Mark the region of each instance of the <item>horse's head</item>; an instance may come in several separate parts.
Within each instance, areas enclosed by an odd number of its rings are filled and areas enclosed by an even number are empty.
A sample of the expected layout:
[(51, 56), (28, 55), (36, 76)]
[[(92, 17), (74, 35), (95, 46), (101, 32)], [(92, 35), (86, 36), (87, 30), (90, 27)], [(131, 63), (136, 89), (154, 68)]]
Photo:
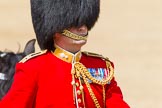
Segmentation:
[(15, 71), (15, 67), (16, 63), (18, 63), (22, 58), (31, 53), (35, 52), (35, 48), (34, 45), (36, 40), (34, 39), (31, 40), (27, 42), (29, 43), (27, 43), (23, 52), (17, 53), (16, 54), (13, 52), (4, 52), (0, 51), (0, 99), (4, 96), (9, 89), (11, 85), (13, 80), (13, 76)]

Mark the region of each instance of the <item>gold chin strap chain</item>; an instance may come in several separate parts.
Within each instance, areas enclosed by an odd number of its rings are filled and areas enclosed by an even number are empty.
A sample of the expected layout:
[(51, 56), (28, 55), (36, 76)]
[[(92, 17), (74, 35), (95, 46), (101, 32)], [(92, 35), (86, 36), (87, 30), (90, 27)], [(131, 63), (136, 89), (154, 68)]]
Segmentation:
[[(74, 63), (74, 68), (75, 72), (74, 71), (73, 75), (75, 74), (75, 77), (79, 79), (80, 82), (81, 79), (80, 78), (82, 75), (83, 80), (86, 85), (86, 87), (87, 87), (91, 97), (96, 107), (97, 108), (101, 108), (101, 107), (91, 87), (89, 83), (88, 84), (88, 79), (92, 81), (92, 82), (97, 84), (102, 85), (103, 89), (103, 98), (104, 108), (105, 108), (105, 90), (104, 85), (109, 83), (112, 79), (114, 75), (114, 70), (110, 62), (108, 61), (106, 61), (107, 69), (109, 69), (109, 76), (105, 79), (102, 80), (98, 80), (93, 77), (92, 76), (88, 71), (87, 69), (82, 63), (78, 62)], [(83, 87), (82, 85), (79, 86)]]
[(70, 38), (77, 40), (87, 40), (87, 36), (81, 36), (73, 33), (67, 30), (64, 30), (62, 34)]

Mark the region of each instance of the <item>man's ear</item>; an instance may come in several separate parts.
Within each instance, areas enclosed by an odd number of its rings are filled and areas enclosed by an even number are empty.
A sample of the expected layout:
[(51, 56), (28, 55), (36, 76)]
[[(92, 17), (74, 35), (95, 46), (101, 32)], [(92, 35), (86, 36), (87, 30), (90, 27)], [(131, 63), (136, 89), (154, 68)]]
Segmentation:
[(31, 53), (34, 53), (35, 51), (35, 45), (36, 39), (31, 39), (33, 40), (29, 40), (26, 45), (24, 50), (24, 54), (27, 55)]

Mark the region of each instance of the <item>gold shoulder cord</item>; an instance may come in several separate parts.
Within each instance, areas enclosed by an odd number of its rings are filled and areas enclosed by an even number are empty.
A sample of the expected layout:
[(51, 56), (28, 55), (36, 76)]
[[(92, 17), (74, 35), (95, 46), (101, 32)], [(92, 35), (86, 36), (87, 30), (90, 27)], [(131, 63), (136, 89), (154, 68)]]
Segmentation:
[(91, 75), (88, 71), (86, 67), (81, 63), (80, 62), (76, 62), (74, 65), (75, 73), (76, 77), (80, 80), (80, 77), (81, 75), (86, 85), (86, 87), (87, 87), (91, 97), (96, 107), (97, 108), (101, 108), (101, 107), (91, 87), (90, 86), (89, 82), (88, 84), (88, 79), (89, 79), (94, 83), (101, 85), (102, 85), (103, 89), (103, 98), (104, 108), (105, 108), (105, 97), (106, 99), (105, 94), (105, 90), (104, 85), (109, 83), (112, 79), (114, 75), (114, 70), (110, 62), (105, 58), (106, 62), (107, 69), (109, 70), (109, 75), (106, 79), (98, 80), (91, 76)]

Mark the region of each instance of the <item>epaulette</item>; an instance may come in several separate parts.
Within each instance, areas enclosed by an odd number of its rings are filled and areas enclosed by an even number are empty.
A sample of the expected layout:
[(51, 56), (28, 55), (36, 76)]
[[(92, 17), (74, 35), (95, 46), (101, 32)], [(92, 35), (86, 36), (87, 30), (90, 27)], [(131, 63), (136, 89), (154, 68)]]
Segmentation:
[(35, 57), (46, 53), (48, 51), (46, 50), (42, 50), (42, 51), (34, 53), (32, 53), (23, 58), (19, 63), (23, 63), (29, 60), (30, 59)]
[(109, 61), (109, 58), (108, 57), (104, 57), (103, 55), (95, 53), (84, 51), (82, 53), (88, 56), (90, 56), (100, 58), (104, 60)]

